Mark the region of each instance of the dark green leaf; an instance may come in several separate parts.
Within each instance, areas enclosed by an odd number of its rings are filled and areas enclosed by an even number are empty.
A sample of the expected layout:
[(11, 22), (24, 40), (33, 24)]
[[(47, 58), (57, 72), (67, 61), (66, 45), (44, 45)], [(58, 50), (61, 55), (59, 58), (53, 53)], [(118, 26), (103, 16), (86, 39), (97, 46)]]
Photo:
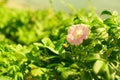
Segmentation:
[(113, 14), (109, 11), (107, 10), (103, 10), (105, 11), (102, 11), (101, 15), (111, 15)]

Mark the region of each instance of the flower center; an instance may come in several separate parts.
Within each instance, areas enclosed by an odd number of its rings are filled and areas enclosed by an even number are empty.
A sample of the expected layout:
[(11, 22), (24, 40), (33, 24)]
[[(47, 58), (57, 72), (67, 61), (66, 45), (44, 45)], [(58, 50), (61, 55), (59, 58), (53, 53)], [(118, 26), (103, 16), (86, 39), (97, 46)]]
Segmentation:
[(80, 38), (83, 34), (83, 31), (81, 30), (77, 30), (76, 33), (76, 38)]

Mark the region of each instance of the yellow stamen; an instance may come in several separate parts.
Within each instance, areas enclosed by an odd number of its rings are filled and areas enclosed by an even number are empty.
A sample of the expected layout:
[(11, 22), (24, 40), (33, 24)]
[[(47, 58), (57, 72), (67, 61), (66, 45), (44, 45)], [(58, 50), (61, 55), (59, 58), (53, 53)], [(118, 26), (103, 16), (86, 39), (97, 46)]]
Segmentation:
[(76, 30), (76, 38), (80, 38), (81, 37), (83, 33), (82, 30), (78, 30), (77, 32)]

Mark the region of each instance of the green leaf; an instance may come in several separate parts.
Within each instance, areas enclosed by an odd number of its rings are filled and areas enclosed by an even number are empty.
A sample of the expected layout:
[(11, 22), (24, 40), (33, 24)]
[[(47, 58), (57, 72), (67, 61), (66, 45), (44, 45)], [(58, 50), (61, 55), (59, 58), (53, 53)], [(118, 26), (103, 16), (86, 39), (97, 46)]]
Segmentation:
[(8, 76), (0, 76), (0, 80), (13, 80)]
[(15, 75), (15, 80), (23, 80), (23, 74), (19, 72), (18, 71)]
[(102, 11), (101, 15), (111, 15), (113, 14), (109, 11), (107, 10), (103, 10), (105, 11)]
[(72, 75), (76, 75), (77, 74), (76, 69), (68, 67), (59, 66), (57, 69), (57, 71), (61, 73), (62, 77), (66, 79), (70, 76)]
[(55, 48), (55, 45), (53, 43), (50, 39), (46, 37), (47, 38), (43, 38), (42, 41), (43, 45), (44, 43), (44, 47), (45, 47), (51, 51), (56, 54), (60, 54), (59, 53)]
[(34, 43), (35, 46), (42, 47), (46, 47), (41, 43)]
[(92, 80), (92, 77), (90, 72), (88, 71), (83, 70), (81, 73), (82, 73), (81, 76), (81, 80)]
[(110, 28), (118, 27), (118, 23), (112, 18), (108, 18), (104, 20), (104, 24), (108, 25), (109, 27), (110, 25)]
[(109, 68), (107, 64), (104, 64), (102, 68), (102, 70), (105, 74), (105, 76), (106, 80), (110, 80), (110, 75)]
[(62, 72), (62, 75), (66, 80), (69, 76), (74, 75), (76, 74), (76, 71), (72, 70), (66, 70)]
[(91, 55), (85, 58), (87, 59), (85, 60), (92, 61), (100, 59), (100, 54), (94, 54), (92, 55)]
[[(42, 43), (34, 43), (34, 45), (38, 46), (43, 48), (46, 48), (48, 49), (54, 53), (58, 54), (58, 51), (54, 48), (54, 44), (53, 43), (52, 44), (50, 44), (51, 46), (48, 45), (49, 44), (49, 42), (47, 43), (47, 45), (45, 43), (43, 44)], [(51, 43), (51, 42), (50, 43)], [(45, 45), (44, 45), (45, 44)]]
[(56, 54), (59, 54), (59, 52), (53, 48), (48, 46), (45, 47), (47, 48), (51, 51)]
[(84, 40), (84, 41), (82, 45), (84, 46), (88, 46), (87, 45), (91, 44), (92, 40), (93, 39), (88, 39)]
[(44, 45), (47, 46), (52, 47), (50, 48), (55, 48), (54, 44), (53, 43), (49, 38), (46, 37), (41, 40)]
[(47, 70), (46, 68), (35, 68), (37, 69), (32, 69), (31, 74), (34, 76), (41, 76), (43, 73), (44, 75)]
[(18, 60), (25, 59), (26, 59), (25, 53), (29, 52), (30, 51), (25, 49), (20, 45), (18, 45), (15, 47), (11, 45), (11, 46), (8, 47), (13, 50), (15, 53), (14, 55), (16, 56)]
[(96, 44), (94, 48), (95, 50), (95, 52), (99, 52), (102, 48), (102, 44)]
[(93, 71), (97, 74), (99, 73), (102, 68), (105, 64), (102, 60), (97, 60), (94, 65), (93, 67)]

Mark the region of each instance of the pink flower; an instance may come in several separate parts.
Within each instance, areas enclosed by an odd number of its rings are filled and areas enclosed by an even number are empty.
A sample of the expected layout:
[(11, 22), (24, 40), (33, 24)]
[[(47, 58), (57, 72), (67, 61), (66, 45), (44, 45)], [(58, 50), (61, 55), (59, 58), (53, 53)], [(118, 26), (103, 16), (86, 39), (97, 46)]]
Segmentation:
[(69, 30), (68, 29), (67, 40), (71, 45), (80, 45), (83, 41), (85, 38), (86, 40), (89, 34), (89, 27), (88, 29), (87, 25), (83, 24), (77, 24), (79, 25), (75, 25), (71, 26)]

